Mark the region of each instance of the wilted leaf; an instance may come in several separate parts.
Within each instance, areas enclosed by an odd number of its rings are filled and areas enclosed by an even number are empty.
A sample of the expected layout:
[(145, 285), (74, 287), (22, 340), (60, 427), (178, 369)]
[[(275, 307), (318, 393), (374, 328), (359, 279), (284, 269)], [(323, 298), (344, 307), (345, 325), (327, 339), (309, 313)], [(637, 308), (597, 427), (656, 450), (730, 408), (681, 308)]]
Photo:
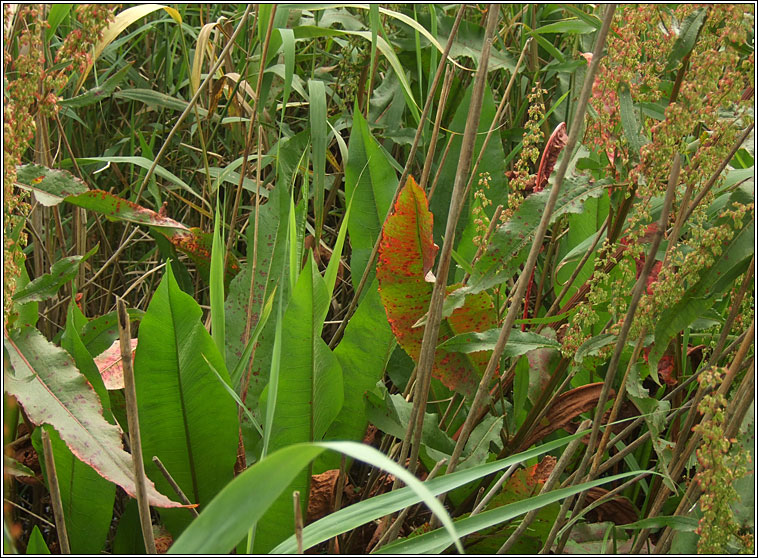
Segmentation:
[(125, 221), (149, 226), (165, 228), (165, 227), (183, 230), (188, 230), (185, 226), (170, 218), (163, 216), (156, 212), (102, 190), (91, 190), (82, 194), (65, 198), (65, 202), (102, 214), (111, 219), (118, 221)]
[[(610, 521), (618, 525), (623, 525), (637, 521), (639, 512), (633, 504), (626, 498), (622, 496), (616, 496), (608, 500), (589, 512), (588, 517), (593, 522), (599, 522)], [(609, 491), (601, 487), (595, 487), (588, 490), (586, 498), (586, 506), (594, 502), (607, 495)]]
[(33, 191), (38, 201), (45, 206), (53, 206), (59, 204), (67, 197), (87, 192), (88, 188), (83, 181), (75, 177), (68, 171), (53, 169), (34, 164), (28, 164), (17, 167), (17, 186)]
[(582, 413), (592, 410), (596, 406), (603, 386), (603, 382), (597, 382), (572, 389), (558, 396), (540, 423), (525, 442), (521, 444), (519, 451), (529, 447), (549, 434), (565, 427), (576, 417)]
[[(199, 271), (204, 278), (208, 279), (210, 274), (210, 268), (212, 241), (212, 235), (203, 231), (196, 227), (191, 227), (188, 232), (182, 231), (178, 231), (172, 235), (167, 235), (170, 242), (179, 250), (187, 255), (196, 265)], [(229, 253), (226, 263), (225, 274), (225, 290), (228, 290), (229, 282), (240, 270), (239, 262), (233, 253)]]

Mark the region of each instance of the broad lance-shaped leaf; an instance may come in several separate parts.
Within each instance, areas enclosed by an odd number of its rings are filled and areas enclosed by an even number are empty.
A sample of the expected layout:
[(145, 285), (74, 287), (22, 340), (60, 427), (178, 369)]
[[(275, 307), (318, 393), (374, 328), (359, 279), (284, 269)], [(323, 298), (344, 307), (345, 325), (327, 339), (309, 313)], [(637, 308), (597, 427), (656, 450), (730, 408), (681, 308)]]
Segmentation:
[(67, 171), (48, 168), (37, 164), (28, 164), (17, 167), (17, 186), (33, 191), (38, 201), (45, 206), (53, 206), (58, 204), (68, 197), (84, 193), (89, 190), (85, 183)]
[[(158, 456), (191, 502), (199, 504), (201, 510), (232, 477), (238, 441), (237, 406), (206, 362), (210, 362), (228, 384), (229, 380), (224, 361), (210, 335), (201, 322), (202, 310), (194, 299), (180, 289), (169, 266), (149, 305), (140, 325), (134, 365), (135, 382), (146, 473), (164, 490), (168, 490), (168, 483), (152, 462), (152, 456)], [(176, 537), (192, 518), (188, 512), (172, 513), (170, 509), (160, 515), (168, 529)]]
[[(279, 378), (268, 452), (298, 443), (322, 440), (328, 428), (339, 412), (343, 403), (343, 383), (342, 370), (338, 360), (321, 337), (324, 317), (330, 301), (325, 282), (319, 273), (311, 252), (299, 277), (283, 318), (282, 329), (282, 343), (283, 365)], [(268, 551), (287, 537), (292, 531), (289, 521), (293, 513), (291, 493), (295, 489), (306, 495), (310, 473), (304, 471), (295, 476), (289, 489), (276, 500), (258, 524), (253, 550), (257, 553)], [(261, 409), (267, 405), (268, 388), (261, 395)]]
[(45, 300), (54, 296), (61, 286), (69, 282), (77, 275), (80, 265), (96, 252), (99, 246), (99, 243), (83, 256), (72, 256), (63, 258), (53, 264), (49, 274), (45, 274), (35, 279), (14, 293), (13, 299), (16, 304), (21, 304), (32, 301), (38, 301)]
[[(525, 260), (544, 211), (551, 189), (547, 189), (540, 192), (529, 195), (510, 219), (495, 230), (486, 251), (474, 267), (468, 286), (456, 294), (475, 294), (501, 283), (514, 275)], [(566, 178), (551, 217), (551, 223), (562, 215), (569, 213), (581, 213), (584, 201), (589, 198), (602, 196), (607, 185), (605, 181), (590, 182), (585, 178)]]
[[(351, 213), (348, 222), (351, 247), (351, 274), (354, 287), (358, 284), (367, 264), (374, 245), (381, 232), (382, 223), (390, 207), (397, 184), (397, 176), (391, 160), (371, 133), (368, 125), (360, 110), (354, 111), (353, 125), (349, 140), (349, 155), (345, 170), (345, 192), (352, 205)], [(371, 273), (368, 278), (369, 284), (372, 279)]]
[[(469, 332), (458, 335), (438, 345), (439, 348), (449, 352), (457, 352), (468, 353), (476, 351), (489, 351), (494, 348), (500, 333), (500, 328), (495, 328), (482, 332)], [(559, 348), (560, 344), (556, 341), (532, 332), (523, 332), (516, 328), (513, 328), (508, 342), (505, 346), (503, 354), (508, 357), (520, 356), (532, 350), (546, 347)]]
[[(25, 328), (11, 333), (4, 332), (4, 355), (10, 363), (4, 374), (4, 390), (19, 401), (30, 420), (36, 425), (47, 424), (53, 426), (77, 458), (89, 465), (104, 477), (122, 487), (130, 496), (135, 497), (136, 491), (131, 455), (124, 451), (121, 440), (122, 432), (118, 426), (108, 423), (103, 417), (103, 407), (93, 388), (75, 366), (67, 352), (49, 342), (35, 328)], [(152, 483), (148, 482), (148, 494), (151, 505), (168, 508), (183, 506), (159, 493)]]
[(31, 164), (18, 167), (17, 186), (34, 191), (39, 202), (46, 206), (55, 206), (64, 201), (85, 209), (101, 213), (112, 219), (157, 227), (168, 227), (187, 231), (187, 227), (156, 212), (102, 190), (89, 190), (85, 184), (68, 171), (53, 169), (38, 165)]
[[(432, 236), (432, 215), (429, 211), (425, 194), (410, 176), (396, 202), (393, 215), (389, 218), (383, 230), (377, 269), (381, 298), (392, 330), (402, 347), (414, 360), (418, 361), (424, 330), (423, 326), (413, 327), (427, 311), (433, 289), (431, 272), (437, 249)], [(479, 381), (481, 365), (485, 365), (489, 357), (485, 352), (469, 356), (441, 351), (436, 354), (432, 374), (449, 388), (469, 396), (473, 394)], [(457, 333), (486, 330), (495, 325), (495, 313), (488, 295), (483, 293), (469, 298), (463, 308), (459, 308), (441, 325), (440, 342)]]
[[(145, 207), (101, 190), (88, 190), (85, 184), (68, 171), (53, 169), (38, 165), (26, 165), (18, 167), (18, 186), (34, 191), (41, 204), (48, 206), (55, 206), (64, 201), (73, 205), (104, 215), (112, 220), (129, 222), (148, 226), (167, 237), (175, 247), (186, 254), (194, 261), (202, 275), (207, 279), (209, 275), (212, 235), (194, 227), (190, 228), (172, 219)], [(225, 287), (228, 287), (228, 281), (240, 271), (239, 262), (233, 254), (229, 254), (226, 265)]]

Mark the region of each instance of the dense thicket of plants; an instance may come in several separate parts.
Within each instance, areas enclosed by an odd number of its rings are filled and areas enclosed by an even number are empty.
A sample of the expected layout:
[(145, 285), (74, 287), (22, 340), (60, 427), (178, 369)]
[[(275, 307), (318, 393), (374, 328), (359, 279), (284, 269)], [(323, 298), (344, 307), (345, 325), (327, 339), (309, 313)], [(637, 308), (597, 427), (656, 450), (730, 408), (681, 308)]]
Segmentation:
[(5, 5), (4, 10), (4, 551), (9, 552), (139, 553), (400, 552), (534, 553), (753, 552), (754, 340), (754, 7), (750, 5), (377, 5)]

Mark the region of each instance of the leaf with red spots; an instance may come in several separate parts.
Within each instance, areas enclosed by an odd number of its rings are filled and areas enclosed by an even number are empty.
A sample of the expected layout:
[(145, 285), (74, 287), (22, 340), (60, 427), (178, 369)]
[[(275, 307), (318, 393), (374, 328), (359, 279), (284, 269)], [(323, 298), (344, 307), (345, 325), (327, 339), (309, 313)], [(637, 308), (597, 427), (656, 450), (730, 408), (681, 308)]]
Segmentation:
[[(4, 390), (18, 400), (30, 421), (36, 425), (51, 424), (75, 456), (90, 466), (102, 476), (120, 486), (130, 495), (135, 497), (136, 487), (131, 456), (123, 449), (121, 429), (105, 420), (101, 401), (92, 386), (77, 368), (67, 352), (46, 340), (39, 331), (33, 328), (25, 328), (4, 334), (4, 353), (8, 361), (4, 379)], [(152, 482), (147, 481), (147, 490), (150, 505), (161, 507), (181, 507), (179, 503), (171, 500), (158, 491)]]
[[(438, 247), (433, 242), (433, 217), (429, 210), (426, 195), (410, 176), (399, 195), (393, 213), (383, 228), (377, 270), (381, 297), (392, 331), (405, 351), (417, 362), (425, 327), (413, 325), (427, 312), (433, 288), (431, 272)], [(487, 364), (489, 353), (469, 355), (439, 351), (435, 357), (432, 374), (449, 388), (469, 396), (473, 394), (478, 384), (482, 366)], [(495, 313), (488, 295), (482, 292), (477, 296), (470, 297), (465, 306), (457, 310), (440, 325), (440, 343), (459, 332), (487, 330), (495, 324)]]
[[(177, 231), (172, 235), (166, 235), (169, 241), (180, 251), (186, 254), (195, 264), (202, 277), (209, 281), (212, 241), (212, 235), (203, 231), (196, 227), (192, 227), (187, 231)], [(239, 260), (230, 252), (226, 262), (225, 271), (225, 291), (228, 291), (230, 280), (240, 272)]]
[(86, 184), (67, 171), (48, 168), (40, 165), (28, 164), (17, 167), (17, 185), (22, 188), (33, 191), (38, 202), (45, 206), (53, 206), (58, 204), (67, 197), (88, 191)]
[(83, 208), (100, 213), (113, 220), (129, 222), (156, 227), (187, 230), (186, 226), (172, 219), (161, 215), (154, 211), (112, 194), (101, 190), (91, 190), (81, 194), (66, 197), (64, 201)]

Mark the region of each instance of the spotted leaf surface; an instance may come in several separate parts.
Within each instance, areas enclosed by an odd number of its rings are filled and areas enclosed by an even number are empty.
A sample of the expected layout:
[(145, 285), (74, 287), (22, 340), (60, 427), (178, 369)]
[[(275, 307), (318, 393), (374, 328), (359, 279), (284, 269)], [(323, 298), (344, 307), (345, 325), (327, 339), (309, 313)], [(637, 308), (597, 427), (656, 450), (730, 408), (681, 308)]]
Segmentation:
[[(27, 328), (4, 335), (4, 351), (10, 365), (4, 376), (4, 391), (19, 400), (30, 420), (36, 425), (51, 424), (75, 456), (89, 465), (102, 476), (122, 487), (129, 496), (135, 497), (136, 487), (131, 456), (123, 449), (121, 428), (104, 420), (102, 404), (95, 391), (85, 377), (76, 367), (67, 352), (49, 342), (35, 328)], [(161, 494), (149, 480), (147, 488), (150, 505), (165, 508), (182, 506)]]
[[(417, 362), (419, 356), (425, 326), (412, 327), (427, 312), (433, 288), (433, 277), (431, 273), (438, 247), (433, 242), (433, 217), (429, 210), (426, 195), (410, 176), (399, 195), (393, 213), (383, 228), (377, 268), (380, 295), (392, 330), (403, 349)], [(479, 381), (482, 365), (486, 365), (488, 354), (467, 355), (437, 351), (432, 374), (448, 387), (469, 397), (473, 394)], [(486, 330), (494, 325), (495, 315), (489, 296), (484, 292), (477, 296), (468, 298), (466, 305), (458, 309), (441, 324), (439, 343), (457, 333)]]

